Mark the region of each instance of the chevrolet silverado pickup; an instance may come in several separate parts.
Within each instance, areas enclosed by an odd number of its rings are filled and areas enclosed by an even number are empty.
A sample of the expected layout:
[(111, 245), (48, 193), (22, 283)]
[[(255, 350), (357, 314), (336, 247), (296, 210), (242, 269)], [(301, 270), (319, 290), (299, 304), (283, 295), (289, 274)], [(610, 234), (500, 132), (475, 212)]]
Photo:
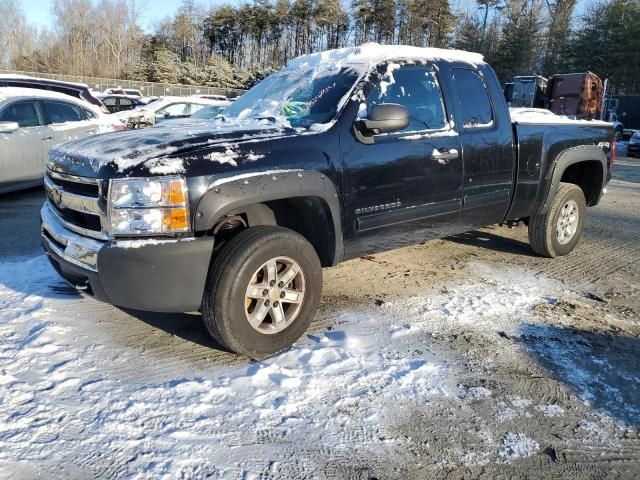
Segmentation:
[(41, 210), (43, 245), (54, 267), (69, 284), (93, 298), (125, 308), (161, 312), (200, 312), (208, 331), (224, 349), (254, 357), (265, 357), (293, 343), (305, 332), (319, 305), (322, 287), (322, 269), (349, 259), (497, 223), (522, 222), (528, 226), (530, 245), (536, 253), (550, 258), (571, 253), (582, 235), (587, 207), (599, 204), (616, 154), (612, 124), (594, 121), (575, 121), (534, 109), (509, 111), (495, 73), (480, 55), (459, 51), (371, 44), (299, 57), (248, 91), (211, 122), (190, 126), (164, 126), (98, 136), (57, 146), (50, 151), (45, 182), (48, 199)]

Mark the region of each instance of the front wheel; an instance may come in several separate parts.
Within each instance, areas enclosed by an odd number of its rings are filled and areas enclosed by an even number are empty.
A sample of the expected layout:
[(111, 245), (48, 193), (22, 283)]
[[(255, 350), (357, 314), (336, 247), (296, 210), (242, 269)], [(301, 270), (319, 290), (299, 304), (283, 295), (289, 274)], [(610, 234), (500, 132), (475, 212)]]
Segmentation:
[(586, 202), (583, 192), (577, 185), (568, 183), (561, 183), (551, 205), (546, 213), (530, 217), (528, 229), (529, 242), (533, 251), (539, 255), (552, 258), (570, 253), (575, 247), (583, 233), (586, 210)]
[(306, 331), (319, 305), (322, 286), (322, 274), (320, 261), (313, 246), (302, 236), (288, 229), (272, 226), (258, 226), (246, 229), (231, 239), (216, 255), (208, 278), (203, 300), (202, 311), (205, 326), (216, 341), (233, 352), (255, 358), (267, 356), (291, 345)]

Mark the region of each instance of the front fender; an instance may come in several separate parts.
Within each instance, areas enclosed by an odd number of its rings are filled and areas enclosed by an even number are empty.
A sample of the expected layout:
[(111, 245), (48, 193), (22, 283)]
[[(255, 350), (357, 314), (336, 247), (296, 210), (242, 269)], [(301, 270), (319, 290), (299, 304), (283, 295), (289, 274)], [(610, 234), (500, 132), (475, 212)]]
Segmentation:
[(203, 193), (197, 205), (194, 223), (194, 229), (198, 232), (211, 230), (221, 217), (229, 213), (250, 205), (264, 202), (301, 197), (317, 197), (323, 200), (329, 209), (335, 234), (335, 260), (336, 264), (342, 257), (344, 249), (341, 220), (340, 204), (337, 191), (332, 181), (324, 174), (313, 170), (291, 169), (244, 173), (218, 178), (207, 185), (203, 179), (203, 183), (197, 187)]

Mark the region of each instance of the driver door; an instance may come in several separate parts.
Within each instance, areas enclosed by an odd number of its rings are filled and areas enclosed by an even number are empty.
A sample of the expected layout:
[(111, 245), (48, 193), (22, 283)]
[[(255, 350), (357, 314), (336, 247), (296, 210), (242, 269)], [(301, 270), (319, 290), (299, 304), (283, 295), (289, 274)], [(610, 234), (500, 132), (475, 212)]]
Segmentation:
[(0, 122), (17, 122), (20, 128), (13, 132), (0, 134), (0, 176), (3, 186), (22, 183), (34, 183), (43, 178), (46, 159), (48, 150), (52, 143), (53, 135), (52, 130), (46, 125), (37, 101), (33, 100), (23, 100), (10, 103), (0, 111)]
[[(373, 136), (363, 143), (351, 128), (343, 127), (341, 142), (344, 177), (345, 207), (345, 251), (347, 258), (415, 243), (428, 238), (445, 236), (459, 216), (462, 203), (462, 161), (458, 134), (450, 125), (436, 69), (426, 64), (400, 66), (393, 64), (382, 68), (381, 76), (359, 108), (357, 117), (366, 118), (374, 105), (385, 103), (401, 104), (410, 114), (409, 126), (400, 131)], [(350, 127), (357, 118), (347, 119)]]

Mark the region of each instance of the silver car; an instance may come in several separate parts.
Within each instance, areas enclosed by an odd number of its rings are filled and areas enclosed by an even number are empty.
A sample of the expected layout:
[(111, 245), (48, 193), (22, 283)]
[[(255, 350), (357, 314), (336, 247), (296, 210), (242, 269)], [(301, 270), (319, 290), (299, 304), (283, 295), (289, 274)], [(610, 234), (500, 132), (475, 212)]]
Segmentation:
[(27, 88), (8, 87), (0, 89), (0, 194), (34, 186), (42, 185), (46, 160), (50, 146), (100, 133), (126, 129), (121, 123), (113, 120), (91, 105), (67, 95), (49, 91)]

